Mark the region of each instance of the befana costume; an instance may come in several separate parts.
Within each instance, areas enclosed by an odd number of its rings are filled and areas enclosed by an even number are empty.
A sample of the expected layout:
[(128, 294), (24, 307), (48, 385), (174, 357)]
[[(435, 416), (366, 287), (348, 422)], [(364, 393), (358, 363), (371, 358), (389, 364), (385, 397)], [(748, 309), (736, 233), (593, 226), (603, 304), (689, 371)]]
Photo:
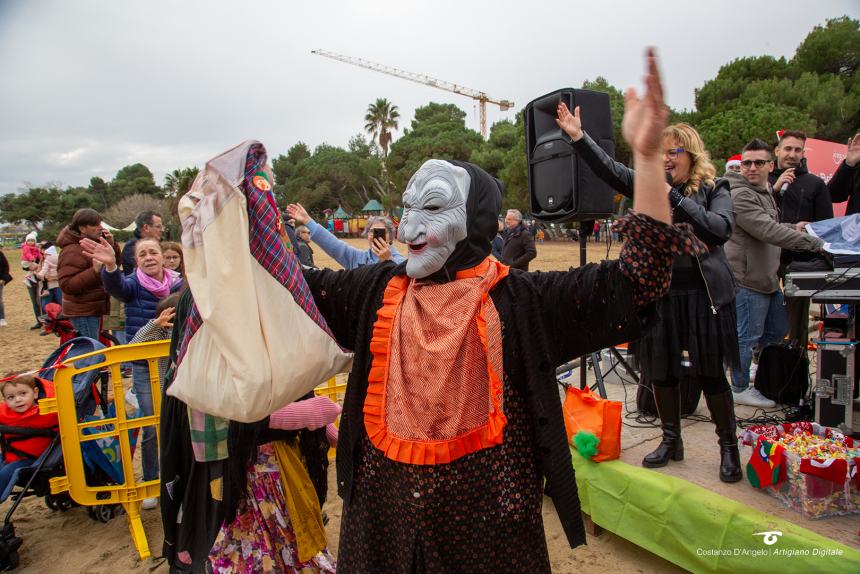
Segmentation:
[(541, 514), (544, 477), (571, 547), (585, 543), (578, 496), (555, 377), (555, 367), (575, 357), (639, 337), (654, 316), (652, 303), (667, 291), (674, 254), (706, 251), (687, 226), (668, 226), (643, 215), (629, 214), (617, 226), (626, 240), (619, 259), (563, 272), (522, 272), (488, 260), (501, 206), (502, 184), (478, 167), (465, 162), (429, 160), (414, 174), (404, 194), (404, 212), (398, 232), (399, 240), (410, 245), (409, 260), (399, 265), (388, 262), (347, 271), (305, 270), (305, 276), (319, 310), (340, 345), (356, 352), (344, 400), (337, 457), (338, 490), (344, 502), (338, 561), (341, 572), (550, 572)]
[[(342, 572), (386, 572), (511, 571), (550, 572), (541, 514), (544, 478), (571, 547), (585, 542), (577, 490), (555, 377), (555, 366), (598, 349), (637, 338), (654, 318), (653, 302), (668, 290), (672, 260), (679, 253), (701, 254), (705, 248), (687, 227), (666, 225), (640, 214), (628, 214), (616, 227), (626, 240), (619, 259), (563, 272), (533, 273), (512, 269), (489, 259), (503, 192), (502, 184), (479, 168), (466, 162), (429, 160), (414, 174), (406, 190), (398, 238), (411, 247), (408, 260), (400, 265), (387, 262), (346, 271), (304, 270), (309, 296), (296, 296), (314, 322), (354, 356), (345, 396), (337, 458), (338, 491), (344, 502), (338, 564)], [(332, 567), (329, 555), (311, 535), (319, 508), (289, 506), (292, 493), (307, 491), (308, 478), (295, 487), (296, 469), (314, 473), (307, 449), (319, 448), (303, 436), (273, 434), (266, 421), (240, 423), (225, 416), (233, 404), (200, 394), (200, 387), (216, 392), (211, 383), (196, 386), (187, 360), (194, 347), (188, 342), (211, 315), (197, 308), (193, 264), (188, 271), (190, 288), (178, 307), (171, 350), (181, 373), (185, 367), (184, 402), (167, 389), (162, 414), (162, 507), (166, 553), (174, 571), (197, 571), (208, 562), (215, 571), (326, 571)], [(223, 179), (247, 196), (252, 252), (259, 252), (259, 238), (272, 242), (258, 260), (270, 271), (283, 269), (293, 282), (299, 262), (273, 230), (281, 219), (273, 202), (260, 201), (253, 188), (266, 154), (259, 143), (246, 144), (213, 160), (227, 176)], [(298, 334), (278, 340), (277, 345), (301, 344)], [(217, 334), (225, 344), (231, 342), (227, 331)], [(193, 564), (180, 564), (183, 552)], [(210, 404), (220, 417), (205, 412)]]

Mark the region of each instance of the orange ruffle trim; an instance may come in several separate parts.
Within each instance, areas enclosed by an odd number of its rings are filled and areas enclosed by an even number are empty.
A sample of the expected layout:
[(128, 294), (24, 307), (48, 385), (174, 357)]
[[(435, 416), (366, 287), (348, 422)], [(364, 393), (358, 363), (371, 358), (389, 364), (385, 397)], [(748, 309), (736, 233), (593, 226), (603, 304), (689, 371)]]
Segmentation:
[(370, 346), (373, 359), (368, 379), (368, 386), (364, 407), (365, 426), (372, 444), (388, 458), (405, 464), (430, 465), (449, 463), (467, 454), (501, 444), (507, 420), (501, 408), (502, 383), (489, 358), (486, 317), (484, 310), (489, 300), (489, 291), (509, 273), (509, 267), (488, 258), (477, 266), (457, 273), (456, 280), (483, 275), (491, 264), (496, 266), (497, 276), (482, 295), (481, 306), (476, 318), (479, 335), (487, 360), (491, 406), (487, 423), (451, 439), (435, 441), (420, 441), (398, 437), (389, 432), (386, 420), (385, 405), (391, 342), (395, 317), (409, 286), (410, 278), (404, 275), (392, 277), (384, 291), (382, 307), (378, 310)]

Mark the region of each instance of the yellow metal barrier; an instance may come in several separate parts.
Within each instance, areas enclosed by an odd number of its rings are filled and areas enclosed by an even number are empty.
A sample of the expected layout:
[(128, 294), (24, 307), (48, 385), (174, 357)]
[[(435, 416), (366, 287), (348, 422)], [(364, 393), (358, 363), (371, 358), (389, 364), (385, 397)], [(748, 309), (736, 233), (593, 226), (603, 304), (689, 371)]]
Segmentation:
[[(315, 388), (314, 391), (317, 396), (326, 396), (335, 403), (341, 404), (339, 398), (339, 394), (345, 392), (347, 385), (345, 384), (337, 384), (336, 377), (331, 377), (326, 383)], [(328, 455), (329, 460), (334, 459), (336, 454), (336, 448), (330, 448)], [(339, 428), (340, 416), (335, 423)]]
[[(68, 491), (72, 499), (79, 504), (87, 506), (121, 504), (126, 512), (133, 541), (141, 559), (151, 556), (140, 516), (140, 506), (142, 499), (160, 496), (160, 479), (137, 482), (134, 471), (129, 431), (154, 425), (158, 440), (161, 393), (157, 361), (169, 354), (169, 340), (112, 347), (69, 358), (58, 368), (54, 377), (55, 397), (39, 401), (40, 414), (58, 413), (66, 476), (50, 479), (52, 495)], [(81, 373), (106, 368), (110, 375), (111, 388), (116, 416), (82, 423), (78, 421), (72, 378)], [(96, 486), (87, 485), (81, 443), (113, 437), (119, 442), (124, 484)], [(126, 417), (125, 390), (121, 374), (121, 363), (144, 360), (148, 363), (155, 415), (130, 419)], [(346, 384), (337, 384), (335, 377), (315, 388), (315, 394), (327, 396), (336, 403), (340, 403), (339, 394), (345, 392)], [(79, 367), (75, 365), (82, 359), (102, 356), (100, 363)], [(102, 431), (85, 435), (84, 429), (98, 428)], [(333, 458), (335, 450), (330, 448), (329, 458)]]
[[(66, 476), (50, 479), (52, 495), (67, 491), (77, 504), (91, 506), (121, 503), (126, 512), (133, 541), (141, 559), (149, 557), (150, 553), (140, 514), (140, 506), (142, 499), (160, 496), (160, 480), (138, 482), (134, 472), (129, 431), (154, 425), (158, 437), (161, 396), (157, 360), (168, 355), (169, 341), (154, 342), (113, 347), (70, 358), (57, 370), (54, 377), (55, 399), (42, 399), (39, 403), (41, 414), (58, 413)], [(115, 407), (116, 417), (79, 423), (72, 381), (77, 374), (106, 368), (110, 374), (112, 397)], [(124, 484), (96, 486), (87, 485), (81, 443), (113, 437), (119, 442)], [(155, 415), (131, 419), (126, 417), (125, 390), (121, 375), (121, 363), (143, 360), (148, 363)], [(103, 356), (102, 361), (94, 365), (76, 367), (81, 359)], [(101, 431), (86, 435), (83, 430), (96, 428)]]

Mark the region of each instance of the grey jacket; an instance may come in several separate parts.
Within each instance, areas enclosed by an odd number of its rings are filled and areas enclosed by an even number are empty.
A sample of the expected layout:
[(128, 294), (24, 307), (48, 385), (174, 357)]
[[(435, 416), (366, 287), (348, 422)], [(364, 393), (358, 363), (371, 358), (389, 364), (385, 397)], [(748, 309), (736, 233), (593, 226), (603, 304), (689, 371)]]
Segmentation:
[(725, 248), (729, 264), (739, 285), (750, 290), (767, 294), (776, 292), (779, 287), (777, 272), (779, 267), (781, 248), (797, 251), (818, 251), (824, 245), (822, 240), (795, 229), (794, 224), (780, 223), (776, 203), (770, 190), (752, 185), (742, 175), (731, 172), (725, 175), (730, 184), (735, 221), (734, 231)]

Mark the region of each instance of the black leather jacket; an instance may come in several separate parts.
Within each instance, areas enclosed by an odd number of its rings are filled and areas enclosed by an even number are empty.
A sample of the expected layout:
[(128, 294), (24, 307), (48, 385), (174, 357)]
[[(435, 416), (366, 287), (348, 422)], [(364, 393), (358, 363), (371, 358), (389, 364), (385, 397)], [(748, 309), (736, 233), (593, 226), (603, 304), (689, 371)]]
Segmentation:
[[(734, 227), (734, 216), (728, 181), (718, 179), (715, 186), (703, 186), (695, 193), (683, 199), (673, 210), (673, 223), (690, 223), (697, 237), (708, 245), (710, 252), (698, 258), (698, 263), (714, 312), (734, 300), (736, 288), (735, 281), (722, 246), (731, 237)], [(613, 159), (585, 133), (583, 138), (573, 144), (574, 149), (595, 173), (614, 189), (628, 197), (633, 197), (634, 171)]]

